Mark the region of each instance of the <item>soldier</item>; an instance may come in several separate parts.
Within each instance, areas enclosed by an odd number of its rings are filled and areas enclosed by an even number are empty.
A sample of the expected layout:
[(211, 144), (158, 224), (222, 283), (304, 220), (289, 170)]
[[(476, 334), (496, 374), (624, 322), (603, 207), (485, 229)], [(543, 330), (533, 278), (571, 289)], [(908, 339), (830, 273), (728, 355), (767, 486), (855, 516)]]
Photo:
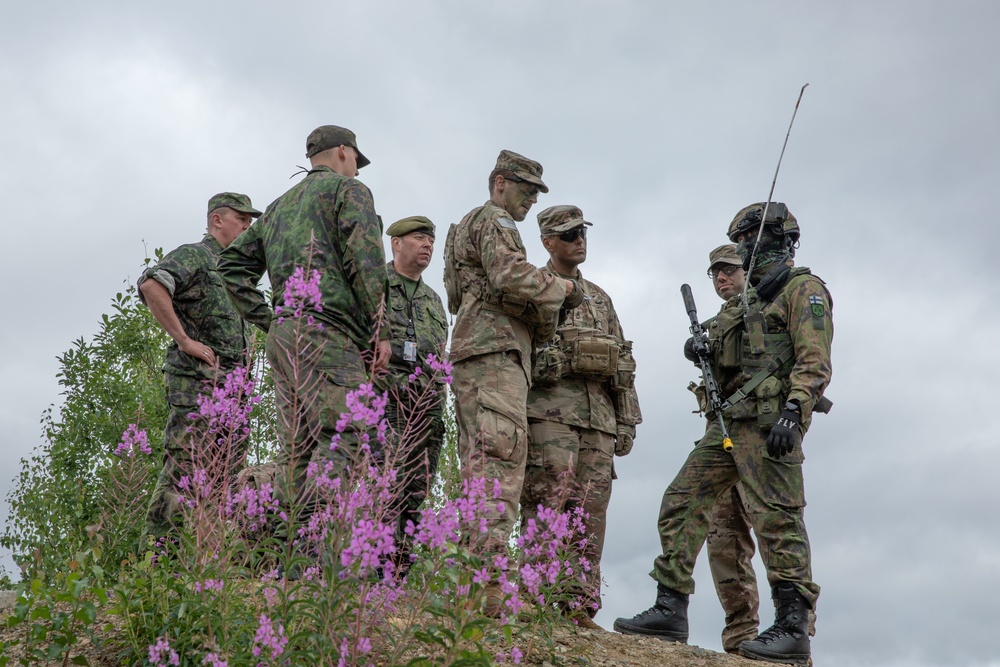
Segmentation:
[(246, 364), (247, 343), (243, 323), (230, 302), (217, 269), (219, 254), (239, 236), (261, 212), (253, 208), (249, 196), (226, 192), (213, 196), (208, 203), (207, 233), (199, 243), (183, 245), (167, 254), (157, 265), (146, 270), (137, 282), (140, 299), (171, 338), (164, 364), (164, 382), (169, 410), (164, 436), (165, 440), (164, 462), (148, 508), (145, 534), (161, 537), (180, 521), (181, 498), (177, 486), (181, 476), (193, 476), (195, 455), (203, 466), (210, 461), (223, 464), (222, 478), (234, 476), (243, 460), (245, 451), (218, 452), (225, 460), (216, 462), (213, 454), (192, 451), (194, 446), (210, 447), (213, 443), (203, 435), (204, 423), (193, 415), (199, 412), (198, 395), (211, 395), (213, 387), (221, 384), (228, 372)]
[[(452, 336), (451, 353), (458, 428), (458, 440), (463, 479), (483, 478), (499, 480), (503, 510), (487, 518), (488, 535), (477, 539), (481, 551), (491, 563), (493, 555), (506, 554), (506, 545), (517, 517), (527, 453), (526, 401), (531, 374), (532, 339), (548, 340), (554, 332), (560, 308), (578, 306), (584, 294), (574, 281), (547, 274), (528, 262), (516, 223), (522, 221), (541, 192), (547, 192), (540, 163), (503, 149), (489, 178), (490, 200), (471, 211), (449, 231), (445, 253), (445, 280), (449, 310), (457, 316)], [(501, 612), (502, 597), (499, 588), (493, 585), (487, 590), (485, 612), (495, 616)]]
[[(720, 497), (712, 511), (706, 542), (710, 568), (718, 597), (726, 615), (726, 625), (722, 633), (723, 648), (728, 653), (737, 654), (741, 643), (756, 637), (759, 626), (759, 597), (756, 578), (752, 563), (755, 548), (752, 532), (752, 522), (747, 508), (741, 483), (737, 483)], [(745, 273), (735, 245), (723, 244), (709, 253), (710, 266), (708, 272), (718, 296), (727, 302), (739, 298), (745, 287)], [(707, 411), (707, 402), (699, 395), (701, 411)]]
[(564, 612), (581, 626), (592, 629), (599, 628), (592, 620), (601, 606), (600, 585), (600, 563), (604, 545), (606, 517), (614, 476), (613, 456), (625, 456), (631, 451), (636, 425), (642, 421), (634, 385), (634, 361), (610, 297), (599, 286), (583, 278), (578, 266), (587, 259), (587, 226), (580, 208), (573, 206), (553, 206), (537, 215), (542, 242), (551, 257), (544, 270), (552, 275), (575, 280), (584, 293), (583, 304), (566, 315), (553, 339), (537, 346), (533, 382), (528, 398), (529, 449), (521, 506), (522, 533), (541, 505), (565, 512), (580, 507), (585, 513), (585, 545), (576, 556), (590, 563), (590, 571), (573, 580), (566, 592), (577, 599), (561, 601)]
[[(349, 429), (331, 449), (339, 416), (346, 411), (346, 395), (368, 380), (364, 350), (373, 351), (372, 369), (386, 369), (390, 351), (387, 328), (378, 329), (378, 318), (384, 306), (387, 280), (380, 225), (369, 189), (354, 177), (371, 162), (358, 150), (355, 134), (347, 129), (327, 124), (310, 133), (305, 144), (311, 167), (304, 179), (269, 205), (261, 219), (223, 253), (219, 267), (235, 307), (246, 320), (267, 332), (266, 354), (274, 377), (280, 451), (277, 495), (287, 507), (294, 501), (301, 508), (300, 521), (309, 515), (314, 498), (314, 485), (306, 483), (306, 469), (311, 460), (319, 464), (332, 461), (334, 473), (344, 473), (358, 451), (357, 437)], [(302, 311), (309, 318), (276, 317), (273, 308), (283, 303), (286, 287), (298, 287), (297, 267), (307, 276), (319, 271), (319, 303), (307, 300)], [(257, 286), (266, 270), (272, 287), (272, 308)]]
[(802, 438), (815, 412), (826, 412), (831, 404), (822, 396), (831, 378), (832, 300), (823, 282), (791, 261), (799, 239), (799, 224), (783, 204), (773, 203), (764, 215), (765, 204), (753, 204), (738, 212), (728, 231), (750, 276), (745, 300), (730, 301), (708, 328), (714, 370), (730, 405), (724, 412), (735, 447), (730, 453), (723, 450), (721, 428), (713, 423), (664, 494), (658, 525), (663, 553), (656, 560), (651, 575), (658, 582), (655, 606), (630, 619), (620, 618), (614, 624), (619, 632), (650, 635), (681, 642), (688, 637), (687, 602), (695, 586), (691, 576), (697, 554), (707, 533), (709, 512), (718, 499), (739, 480), (743, 485), (776, 607), (775, 624), (752, 641), (743, 641), (739, 650), (745, 657), (801, 665), (810, 661), (809, 610), (814, 610), (820, 589), (812, 580), (810, 550), (803, 517)]
[(426, 364), (429, 355), (442, 359), (447, 339), (447, 318), (440, 296), (420, 278), (431, 260), (435, 239), (435, 224), (424, 216), (412, 216), (394, 222), (385, 233), (391, 238), (393, 260), (387, 264), (389, 305), (388, 312), (391, 346), (389, 373), (377, 381), (378, 389), (388, 392), (386, 417), (392, 430), (392, 447), (385, 454), (386, 461), (397, 469), (398, 489), (394, 511), (398, 512), (396, 536), (398, 575), (409, 569), (412, 544), (404, 529), (408, 520), (418, 523), (418, 511), (428, 492), (435, 476), (444, 435), (444, 384), (432, 382), (435, 372)]

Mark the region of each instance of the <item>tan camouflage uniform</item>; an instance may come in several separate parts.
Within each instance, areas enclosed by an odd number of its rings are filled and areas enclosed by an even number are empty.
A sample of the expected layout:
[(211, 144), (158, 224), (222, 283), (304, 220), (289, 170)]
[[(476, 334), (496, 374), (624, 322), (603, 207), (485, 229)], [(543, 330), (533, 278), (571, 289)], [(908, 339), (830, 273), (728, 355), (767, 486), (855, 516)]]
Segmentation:
[[(453, 389), (456, 399), (459, 451), (463, 479), (485, 478), (491, 490), (490, 480), (498, 480), (503, 511), (487, 518), (488, 536), (477, 538), (484, 553), (505, 553), (507, 542), (517, 519), (528, 447), (526, 405), (530, 379), (533, 336), (541, 328), (546, 339), (552, 335), (567, 291), (562, 281), (528, 263), (517, 225), (510, 214), (491, 200), (469, 212), (454, 229), (453, 258), (446, 250), (446, 264), (459, 275), (461, 298), (452, 335), (450, 352), (453, 365)], [(542, 165), (505, 150), (498, 159), (497, 168), (506, 167), (523, 179), (541, 183)]]
[[(537, 516), (537, 508), (539, 504), (565, 512), (580, 507), (589, 516), (585, 521), (587, 543), (577, 556), (586, 559), (591, 568), (582, 581), (576, 580), (567, 592), (578, 598), (591, 619), (601, 606), (600, 586), (601, 582), (600, 566), (606, 528), (606, 515), (615, 476), (613, 462), (619, 433), (634, 439), (636, 425), (642, 421), (634, 385), (626, 390), (624, 396), (616, 395), (608, 378), (600, 379), (565, 371), (551, 382), (539, 381), (530, 389), (527, 408), (530, 442), (525, 483), (521, 499), (522, 526)], [(576, 279), (584, 292), (584, 303), (567, 314), (550, 346), (559, 346), (563, 334), (582, 330), (597, 331), (624, 342), (624, 334), (610, 297), (597, 285), (584, 279), (578, 269), (576, 276), (562, 276)], [(550, 260), (546, 267), (547, 272), (558, 275)], [(632, 406), (628, 415), (622, 414), (626, 405)]]

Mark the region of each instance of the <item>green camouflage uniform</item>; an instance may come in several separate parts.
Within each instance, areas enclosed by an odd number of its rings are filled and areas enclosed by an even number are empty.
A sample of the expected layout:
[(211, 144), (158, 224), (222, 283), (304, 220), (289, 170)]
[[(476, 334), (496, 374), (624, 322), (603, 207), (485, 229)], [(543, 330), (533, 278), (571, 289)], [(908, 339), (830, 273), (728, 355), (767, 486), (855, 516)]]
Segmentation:
[[(539, 504), (562, 511), (580, 507), (589, 516), (585, 521), (587, 543), (576, 556), (587, 560), (591, 568), (582, 581), (574, 580), (568, 593), (579, 598), (586, 612), (593, 618), (600, 606), (600, 563), (603, 551), (606, 526), (606, 515), (615, 476), (613, 463), (616, 439), (621, 432), (634, 438), (636, 425), (642, 421), (634, 385), (618, 393), (611, 386), (610, 375), (602, 378), (577, 374), (566, 368), (548, 374), (547, 367), (535, 369), (535, 382), (529, 391), (527, 409), (529, 428), (529, 446), (524, 487), (521, 498), (522, 527), (537, 516)], [(556, 338), (536, 349), (538, 359), (545, 359), (546, 348), (560, 355), (560, 338), (567, 332), (580, 330), (597, 331), (624, 342), (624, 335), (611, 299), (602, 288), (586, 280), (578, 270), (577, 275), (564, 277), (576, 279), (585, 295), (581, 306), (568, 312), (559, 327)], [(550, 261), (544, 269), (553, 275), (558, 275)], [(550, 376), (550, 381), (541, 378), (540, 374)]]
[[(388, 320), (392, 353), (389, 366), (389, 373), (376, 381), (377, 389), (388, 392), (386, 416), (393, 431), (390, 439), (401, 446), (385, 453), (386, 458), (397, 470), (397, 479), (401, 484), (397, 497), (399, 501), (396, 538), (401, 563), (408, 563), (410, 541), (404, 530), (408, 519), (418, 523), (418, 511), (428, 492), (435, 476), (444, 435), (444, 412), (445, 384), (430, 381), (435, 372), (426, 365), (427, 356), (432, 354), (441, 360), (447, 341), (447, 318), (439, 295), (423, 281), (419, 280), (411, 301), (401, 278), (390, 261), (387, 266), (389, 303)], [(407, 361), (403, 348), (406, 341), (416, 342), (416, 361)], [(422, 373), (409, 380), (418, 367)]]
[(778, 460), (767, 455), (765, 440), (787, 400), (797, 400), (801, 409), (803, 433), (809, 427), (813, 410), (831, 379), (832, 301), (824, 284), (805, 269), (792, 269), (791, 275), (772, 301), (761, 304), (753, 287), (748, 292), (750, 314), (761, 313), (763, 328), (746, 329), (740, 300), (731, 300), (709, 327), (714, 372), (725, 395), (730, 395), (779, 353), (789, 347), (792, 353), (772, 376), (760, 384), (750, 396), (734, 404), (724, 413), (734, 445), (732, 453), (722, 449), (722, 434), (714, 414), (709, 412), (710, 426), (664, 494), (658, 524), (663, 554), (656, 559), (651, 575), (662, 585), (687, 595), (694, 591), (692, 575), (696, 558), (708, 530), (710, 514), (717, 500), (740, 480), (743, 486), (771, 587), (783, 581), (793, 582), (814, 610), (820, 587), (812, 581), (810, 550), (803, 517), (805, 503), (802, 474), (803, 453), (800, 446)]
[(490, 201), (468, 213), (455, 229), (454, 259), (461, 284), (462, 297), (452, 335), (451, 354), (459, 436), (459, 449), (463, 479), (482, 478), (499, 480), (503, 513), (486, 518), (490, 534), (482, 541), (485, 553), (505, 553), (507, 541), (516, 521), (523, 483), (527, 449), (526, 403), (530, 380), (533, 335), (540, 331), (540, 339), (548, 339), (554, 331), (565, 296), (564, 282), (528, 263), (517, 225), (505, 210)]
[[(320, 166), (310, 170), (302, 181), (270, 204), (261, 218), (222, 252), (219, 267), (233, 303), (244, 319), (268, 332), (266, 350), (275, 384), (280, 450), (278, 464), (289, 473), (280, 475), (277, 493), (286, 505), (292, 498), (305, 505), (307, 513), (312, 490), (304, 478), (309, 461), (334, 462), (334, 474), (343, 471), (357, 453), (358, 441), (348, 428), (335, 451), (329, 450), (338, 417), (346, 410), (346, 395), (368, 379), (362, 351), (371, 349), (377, 318), (385, 298), (386, 276), (381, 227), (369, 189), (359, 181), (342, 176), (328, 167)], [(278, 318), (271, 309), (282, 305), (286, 284), (297, 266), (320, 272), (321, 310), (307, 308), (302, 318), (292, 318), (287, 311)], [(257, 286), (266, 270), (272, 287), (271, 308)], [(307, 324), (305, 315), (313, 317), (316, 325)]]
[[(709, 529), (706, 540), (710, 569), (717, 594), (726, 616), (726, 624), (722, 633), (723, 648), (728, 653), (737, 653), (740, 642), (755, 639), (759, 628), (759, 594), (756, 576), (752, 563), (755, 547), (752, 532), (752, 521), (741, 484), (737, 483), (720, 497), (711, 512)], [(699, 413), (708, 411), (708, 403), (703, 383), (696, 387), (693, 382), (689, 388), (696, 394), (699, 404)], [(741, 297), (737, 295), (726, 302), (720, 312), (732, 307), (738, 307)], [(706, 432), (713, 422), (709, 418), (706, 428)]]
[[(197, 399), (199, 394), (210, 395), (215, 385), (222, 382), (228, 372), (245, 363), (247, 342), (243, 322), (229, 300), (217, 267), (222, 247), (212, 235), (206, 234), (200, 243), (183, 245), (166, 255), (157, 265), (146, 270), (136, 284), (152, 279), (165, 287), (172, 299), (174, 311), (188, 336), (210, 347), (217, 355), (220, 367), (215, 369), (181, 351), (173, 340), (168, 347), (164, 365), (164, 382), (169, 412), (165, 428), (164, 463), (149, 505), (146, 530), (149, 535), (162, 536), (180, 520), (180, 496), (176, 485), (181, 476), (194, 474), (195, 457), (203, 465), (215, 457), (210, 453), (193, 451), (193, 446), (210, 447), (213, 442), (202, 433), (205, 425), (202, 419), (190, 417), (199, 410)], [(231, 452), (227, 468), (234, 476), (244, 460), (245, 450)]]

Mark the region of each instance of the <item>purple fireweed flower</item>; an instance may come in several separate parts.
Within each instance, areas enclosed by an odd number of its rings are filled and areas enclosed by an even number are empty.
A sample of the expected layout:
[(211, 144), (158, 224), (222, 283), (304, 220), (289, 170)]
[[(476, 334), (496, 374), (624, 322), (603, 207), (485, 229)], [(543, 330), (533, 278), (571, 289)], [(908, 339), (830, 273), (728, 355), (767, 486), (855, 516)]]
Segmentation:
[(452, 374), (453, 365), (450, 361), (438, 358), (437, 355), (429, 354), (426, 360), (427, 364), (434, 372), (439, 381), (445, 384), (451, 384), (453, 379)]
[(211, 579), (201, 582), (196, 582), (194, 586), (196, 592), (206, 592), (210, 591), (219, 592), (223, 591), (224, 582), (220, 579)]
[(168, 639), (164, 637), (158, 637), (156, 643), (149, 646), (148, 661), (155, 667), (166, 667), (170, 666), (175, 667), (180, 663), (179, 655), (171, 647)]
[(284, 649), (288, 642), (288, 638), (285, 635), (283, 625), (277, 624), (276, 630), (272, 621), (267, 615), (261, 614), (259, 621), (259, 625), (255, 635), (254, 643), (252, 653), (254, 657), (259, 657), (265, 648), (270, 650), (270, 656), (273, 660), (283, 653)]
[(225, 510), (226, 515), (231, 517), (242, 508), (242, 516), (247, 522), (247, 526), (250, 531), (254, 531), (265, 525), (267, 512), (275, 513), (279, 512), (279, 503), (273, 496), (273, 485), (269, 482), (263, 485), (258, 489), (246, 487), (235, 493), (230, 493), (227, 498)]
[[(307, 280), (304, 267), (297, 265), (285, 284), (283, 299), (283, 305), (275, 308), (275, 314), (280, 316), (277, 322), (282, 323), (285, 315), (294, 318), (301, 318), (305, 310), (310, 310), (314, 312), (322, 312), (322, 297), (320, 289), (321, 273), (313, 268)], [(307, 316), (307, 323), (311, 325), (316, 322), (311, 314)]]
[(354, 562), (359, 562), (362, 570), (368, 570), (380, 566), (385, 557), (396, 552), (393, 536), (394, 532), (393, 527), (371, 520), (360, 520), (353, 526), (350, 544), (341, 553), (341, 564), (345, 567), (350, 567)]
[(228, 667), (228, 662), (220, 657), (215, 653), (209, 653), (204, 657), (203, 664), (212, 667)]
[(231, 437), (239, 442), (248, 437), (250, 431), (249, 420), (253, 407), (261, 401), (261, 396), (252, 394), (256, 384), (245, 368), (238, 367), (226, 375), (223, 385), (213, 388), (211, 395), (200, 394), (197, 398), (199, 409), (195, 416), (207, 419), (207, 432), (215, 436), (218, 444), (224, 444), (227, 438)]
[(149, 456), (152, 452), (149, 445), (146, 431), (138, 429), (135, 424), (130, 424), (123, 433), (122, 438), (114, 453), (118, 456), (124, 458), (124, 457), (133, 458), (137, 450)]

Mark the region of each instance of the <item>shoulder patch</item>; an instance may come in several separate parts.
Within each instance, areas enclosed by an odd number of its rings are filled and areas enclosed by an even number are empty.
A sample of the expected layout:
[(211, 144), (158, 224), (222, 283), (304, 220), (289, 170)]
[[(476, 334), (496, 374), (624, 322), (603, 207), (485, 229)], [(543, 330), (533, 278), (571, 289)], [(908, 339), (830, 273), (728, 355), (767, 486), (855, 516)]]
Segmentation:
[(496, 220), (498, 224), (502, 227), (507, 229), (511, 229), (516, 231), (518, 229), (516, 224), (511, 218), (505, 217), (498, 217)]
[(823, 317), (825, 313), (823, 299), (817, 295), (809, 296), (809, 301), (812, 313), (814, 317)]

